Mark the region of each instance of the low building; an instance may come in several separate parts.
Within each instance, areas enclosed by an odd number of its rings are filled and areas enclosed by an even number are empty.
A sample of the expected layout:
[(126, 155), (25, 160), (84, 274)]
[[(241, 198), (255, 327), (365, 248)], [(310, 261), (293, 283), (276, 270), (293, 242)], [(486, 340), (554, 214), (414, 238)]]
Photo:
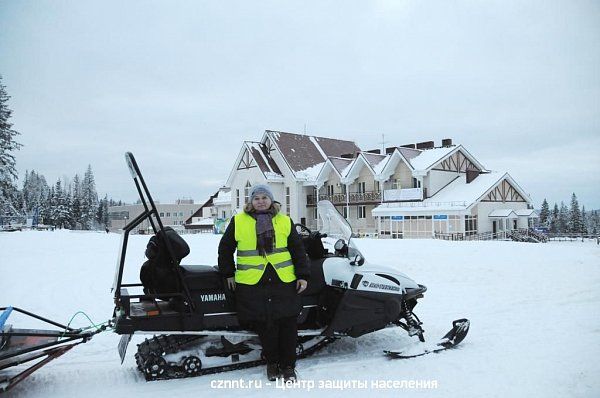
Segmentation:
[[(164, 226), (169, 226), (175, 229), (184, 230), (185, 221), (191, 217), (201, 206), (190, 199), (180, 199), (174, 204), (167, 204), (155, 203)], [(109, 228), (112, 231), (122, 229), (125, 225), (144, 211), (144, 206), (141, 204), (128, 204), (130, 205), (112, 206), (108, 208)], [(148, 220), (144, 220), (135, 231), (141, 233), (146, 233), (150, 231), (151, 227)]]

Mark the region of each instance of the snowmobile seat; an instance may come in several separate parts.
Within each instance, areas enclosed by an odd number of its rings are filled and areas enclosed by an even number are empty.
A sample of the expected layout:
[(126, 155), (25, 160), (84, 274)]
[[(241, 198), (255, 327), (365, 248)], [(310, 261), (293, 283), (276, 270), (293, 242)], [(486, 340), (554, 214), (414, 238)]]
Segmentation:
[(205, 265), (180, 265), (183, 271), (183, 277), (189, 290), (191, 291), (198, 290), (223, 290), (223, 279), (219, 271), (217, 266)]

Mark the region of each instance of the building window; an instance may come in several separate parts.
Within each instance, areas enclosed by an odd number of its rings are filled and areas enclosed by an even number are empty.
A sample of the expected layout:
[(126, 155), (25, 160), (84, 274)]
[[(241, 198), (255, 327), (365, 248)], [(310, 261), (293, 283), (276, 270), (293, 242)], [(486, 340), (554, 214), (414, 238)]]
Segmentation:
[(477, 215), (472, 216), (470, 215), (465, 215), (465, 234), (466, 236), (473, 235), (477, 234)]
[(419, 188), (421, 187), (421, 183), (417, 178), (413, 178), (413, 188)]
[(348, 219), (348, 208), (349, 207), (345, 206), (343, 207), (342, 208), (342, 214), (345, 219)]
[(357, 207), (358, 211), (358, 219), (362, 219), (366, 218), (366, 206), (359, 206)]
[(395, 190), (396, 189), (400, 189), (400, 184), (398, 180), (399, 179), (392, 179), (390, 180), (391, 184), (391, 189)]
[(374, 184), (375, 192), (380, 192), (380, 183), (379, 181), (375, 181)]
[(290, 188), (288, 187), (286, 187), (286, 194), (285, 199), (286, 209), (286, 213), (289, 217), (290, 215), (290, 209), (291, 205), (290, 196)]
[(317, 220), (318, 218), (318, 210), (315, 206), (314, 211), (314, 219)]
[(343, 184), (341, 186), (341, 193), (345, 195), (347, 192), (347, 185)]
[(366, 191), (366, 182), (359, 182), (358, 185), (358, 193), (365, 193)]
[(249, 197), (250, 197), (250, 193), (251, 185), (249, 181), (246, 184), (244, 191), (244, 203), (248, 203), (250, 202)]
[(179, 212), (179, 216), (182, 217), (183, 217), (183, 212)]
[(168, 213), (167, 211), (166, 216), (166, 217), (170, 217), (171, 216), (169, 211)]
[(240, 190), (238, 189), (236, 189), (236, 208), (239, 208), (240, 206)]
[(164, 212), (160, 212), (160, 217), (164, 217)]
[(332, 196), (334, 193), (334, 185), (328, 185), (327, 188), (327, 195)]
[(222, 218), (225, 219), (226, 217), (226, 211), (222, 211)]

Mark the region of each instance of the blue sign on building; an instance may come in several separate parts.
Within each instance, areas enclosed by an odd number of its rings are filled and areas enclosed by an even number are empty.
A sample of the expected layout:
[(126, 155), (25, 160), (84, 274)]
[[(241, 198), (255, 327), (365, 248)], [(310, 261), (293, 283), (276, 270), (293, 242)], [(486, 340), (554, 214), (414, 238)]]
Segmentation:
[(403, 220), (404, 218), (404, 216), (391, 216), (391, 219), (394, 220)]
[(433, 218), (437, 220), (447, 220), (448, 218), (448, 216), (446, 215), (434, 215), (434, 217)]

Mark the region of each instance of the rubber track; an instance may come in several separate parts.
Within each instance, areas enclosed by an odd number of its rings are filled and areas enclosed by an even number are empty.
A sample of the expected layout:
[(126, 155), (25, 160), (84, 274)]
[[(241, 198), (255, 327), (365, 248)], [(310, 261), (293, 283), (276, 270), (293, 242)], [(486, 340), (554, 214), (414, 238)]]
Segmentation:
[[(136, 362), (139, 370), (144, 374), (146, 381), (178, 379), (225, 372), (249, 368), (266, 364), (266, 360), (263, 359), (243, 362), (235, 362), (225, 365), (202, 368), (195, 374), (189, 374), (183, 371), (180, 365), (171, 366), (168, 361), (165, 370), (161, 375), (153, 376), (144, 371), (144, 364), (147, 358), (154, 356), (161, 358), (165, 354), (170, 354), (175, 353), (190, 343), (191, 343), (205, 336), (199, 336), (159, 335), (149, 339), (138, 345), (138, 351), (135, 355)], [(324, 339), (313, 346), (304, 350), (296, 356), (298, 359), (307, 358), (337, 339), (334, 337), (325, 337)], [(309, 340), (299, 337), (299, 342), (305, 342)], [(324, 336), (315, 336), (316, 339)]]

